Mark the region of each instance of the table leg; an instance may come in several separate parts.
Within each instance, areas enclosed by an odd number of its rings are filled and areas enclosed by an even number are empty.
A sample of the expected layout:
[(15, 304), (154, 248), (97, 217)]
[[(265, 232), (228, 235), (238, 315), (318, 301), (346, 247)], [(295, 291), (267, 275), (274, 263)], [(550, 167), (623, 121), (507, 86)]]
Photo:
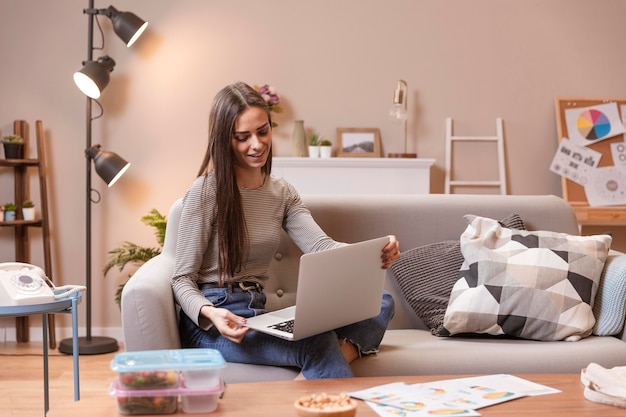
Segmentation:
[(43, 342), (43, 360), (44, 382), (44, 417), (46, 417), (47, 413), (49, 409), (49, 385), (48, 362), (48, 337), (47, 333), (48, 329), (48, 321), (47, 314), (43, 313), (42, 316)]
[(73, 358), (74, 376), (74, 397), (75, 401), (80, 401), (79, 369), (79, 354), (78, 321), (78, 316), (77, 299), (73, 297), (71, 301), (72, 307), (72, 312), (71, 310), (72, 318)]
[(55, 318), (54, 314), (50, 314), (48, 317), (48, 324), (49, 322), (48, 328), (49, 348), (54, 350), (55, 349), (57, 344), (55, 331), (56, 325)]

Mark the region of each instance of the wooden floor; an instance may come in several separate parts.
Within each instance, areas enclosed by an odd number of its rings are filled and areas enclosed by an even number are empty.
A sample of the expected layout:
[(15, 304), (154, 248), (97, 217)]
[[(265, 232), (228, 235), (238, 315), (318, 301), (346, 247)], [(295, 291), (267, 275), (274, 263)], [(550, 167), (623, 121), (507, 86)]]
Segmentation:
[[(43, 372), (42, 342), (16, 343), (0, 343), (0, 392), (2, 396), (1, 417), (31, 417), (44, 415)], [(110, 363), (115, 353), (97, 355), (83, 355), (79, 357), (80, 393), (82, 399), (107, 392), (110, 384), (116, 375), (110, 368)], [(49, 383), (50, 407), (65, 402), (74, 401), (73, 370), (73, 359), (71, 355), (65, 355), (56, 350), (49, 350)]]

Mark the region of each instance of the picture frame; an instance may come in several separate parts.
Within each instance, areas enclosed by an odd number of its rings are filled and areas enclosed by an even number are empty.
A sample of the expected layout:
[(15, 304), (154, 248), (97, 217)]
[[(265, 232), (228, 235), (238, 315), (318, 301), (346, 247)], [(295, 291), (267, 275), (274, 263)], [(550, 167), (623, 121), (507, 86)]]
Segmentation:
[(337, 157), (381, 157), (382, 151), (380, 132), (380, 128), (337, 128)]

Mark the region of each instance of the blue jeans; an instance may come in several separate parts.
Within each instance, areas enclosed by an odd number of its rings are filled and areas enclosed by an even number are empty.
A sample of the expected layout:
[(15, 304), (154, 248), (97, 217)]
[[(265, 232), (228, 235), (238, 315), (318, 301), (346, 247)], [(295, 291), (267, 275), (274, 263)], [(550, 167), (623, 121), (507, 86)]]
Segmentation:
[[(340, 349), (338, 338), (345, 338), (358, 347), (361, 355), (376, 353), (388, 324), (394, 313), (394, 300), (386, 290), (383, 295), (381, 310), (378, 316), (298, 341), (288, 341), (256, 331), (251, 331), (247, 333), (241, 343), (236, 343), (224, 338), (213, 326), (207, 330), (201, 329), (181, 311), (180, 318), (180, 329), (182, 345), (187, 348), (212, 348), (220, 351), (226, 361), (230, 362), (292, 367), (300, 368), (306, 379), (341, 378), (354, 376)], [(225, 308), (242, 317), (251, 317), (265, 312), (265, 294), (255, 290), (244, 291), (237, 287), (218, 288), (210, 284), (201, 284), (200, 288), (207, 299), (217, 307)]]

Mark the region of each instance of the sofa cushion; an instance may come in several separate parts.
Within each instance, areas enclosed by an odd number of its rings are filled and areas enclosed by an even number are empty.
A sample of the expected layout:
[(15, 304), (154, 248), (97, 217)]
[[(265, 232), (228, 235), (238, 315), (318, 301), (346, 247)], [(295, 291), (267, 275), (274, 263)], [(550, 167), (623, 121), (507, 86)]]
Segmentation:
[(351, 366), (356, 377), (391, 375), (389, 376), (414, 375), (459, 375), (478, 374), (482, 375), (504, 373), (516, 374), (541, 373), (578, 373), (591, 362), (596, 362), (607, 368), (623, 365), (626, 354), (626, 343), (618, 338), (590, 336), (575, 343), (549, 342), (509, 338), (483, 337), (434, 337), (428, 330), (406, 329), (387, 330), (382, 341), (379, 354), (365, 356), (353, 362)]
[[(459, 276), (459, 270), (463, 262), (459, 240), (447, 240), (422, 246), (403, 252), (398, 260), (392, 264), (391, 271), (405, 298), (417, 316), (425, 323), (434, 335), (443, 332), (443, 320), (452, 288)], [(499, 221), (503, 227), (525, 230), (524, 222), (516, 212)]]
[(545, 231), (529, 232), (504, 228), (495, 220), (477, 216), (467, 215), (468, 226), (461, 236), (460, 244), (464, 260), (459, 279), (454, 285), (444, 319), (444, 328), (452, 335), (462, 333), (483, 333), (495, 335), (507, 335), (536, 340), (576, 340), (590, 335), (595, 321), (592, 309), (599, 282), (612, 238), (607, 235), (577, 236)]

